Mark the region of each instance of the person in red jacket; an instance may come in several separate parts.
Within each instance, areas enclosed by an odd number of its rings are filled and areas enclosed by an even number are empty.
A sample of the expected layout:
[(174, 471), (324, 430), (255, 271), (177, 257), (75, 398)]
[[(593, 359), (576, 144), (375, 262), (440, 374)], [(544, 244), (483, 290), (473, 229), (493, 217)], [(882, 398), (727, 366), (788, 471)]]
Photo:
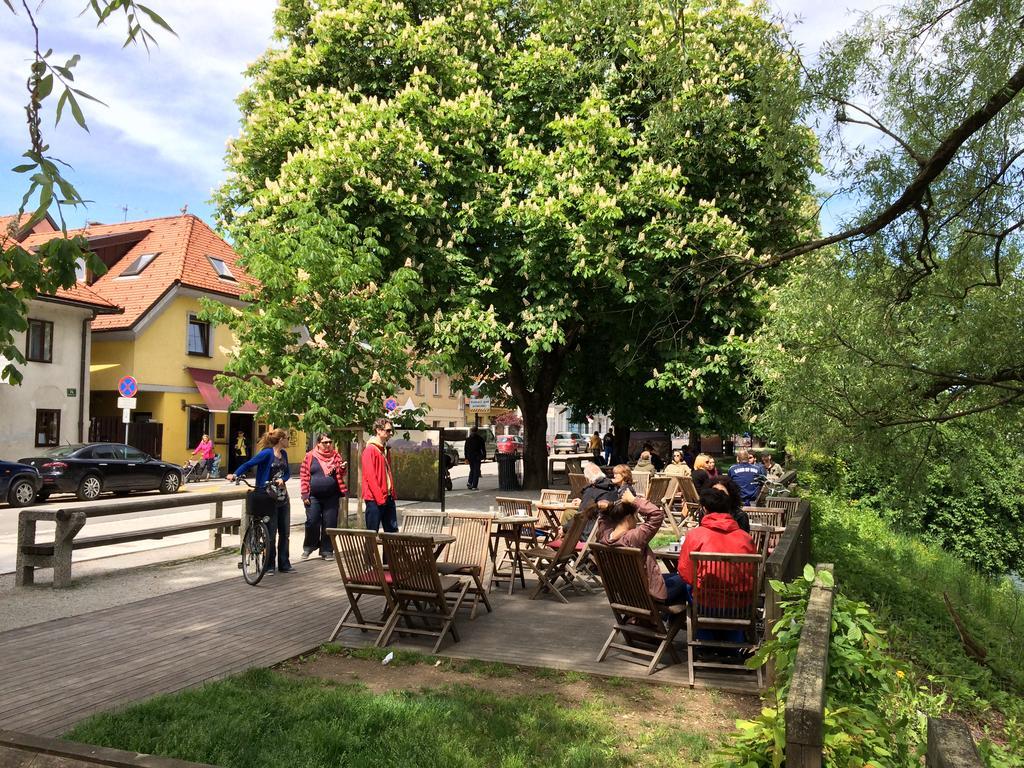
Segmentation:
[[(730, 591), (740, 592), (751, 588), (750, 577), (745, 569), (726, 570), (721, 576), (696, 567), (690, 556), (693, 552), (704, 552), (742, 554), (758, 554), (749, 534), (742, 530), (731, 514), (731, 500), (726, 492), (710, 486), (700, 492), (700, 501), (704, 512), (699, 527), (689, 532), (685, 537), (678, 561), (678, 573), (691, 589), (705, 585), (705, 579), (717, 579), (719, 586), (724, 586)], [(711, 605), (705, 607), (714, 608), (719, 607)]]
[(319, 432), (313, 449), (307, 453), (300, 467), (300, 493), (307, 514), (302, 559), (306, 559), (316, 550), (324, 560), (333, 556), (332, 542), (325, 529), (337, 527), (340, 501), (347, 491), (345, 479), (347, 464), (335, 448), (331, 435)]
[(395, 431), (392, 424), (387, 418), (378, 418), (373, 425), (375, 436), (370, 438), (362, 454), (361, 462), (362, 476), (362, 492), (365, 508), (365, 523), (367, 529), (378, 531), (383, 524), (385, 532), (398, 532), (394, 484), (390, 450), (386, 444)]

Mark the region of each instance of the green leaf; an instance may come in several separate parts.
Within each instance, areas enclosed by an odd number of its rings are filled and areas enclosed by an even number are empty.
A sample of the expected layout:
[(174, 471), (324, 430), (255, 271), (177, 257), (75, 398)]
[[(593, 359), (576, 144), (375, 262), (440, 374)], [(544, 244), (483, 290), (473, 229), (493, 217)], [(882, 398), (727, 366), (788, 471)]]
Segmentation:
[(74, 89), (70, 89), (64, 92), (68, 95), (68, 102), (71, 108), (73, 117), (80, 127), (88, 132), (88, 128), (85, 121), (84, 115), (78, 102), (70, 91)]
[(69, 93), (67, 88), (65, 88), (58, 100), (55, 118), (55, 126), (59, 125), (64, 107), (69, 97)]
[(41, 101), (46, 98), (52, 91), (54, 78), (52, 74), (48, 74), (40, 79), (36, 87), (36, 98)]
[(829, 570), (822, 570), (818, 572), (817, 577), (823, 587), (831, 588), (835, 586), (834, 576)]
[(808, 582), (813, 582), (815, 574), (814, 567), (809, 563), (804, 566), (803, 573), (803, 579)]
[(36, 162), (31, 164), (24, 164), (16, 166), (11, 169), (13, 173), (24, 173), (29, 171), (37, 167)]
[(137, 3), (135, 7), (144, 13), (156, 24), (177, 37), (176, 33), (164, 19), (151, 9), (146, 6)]

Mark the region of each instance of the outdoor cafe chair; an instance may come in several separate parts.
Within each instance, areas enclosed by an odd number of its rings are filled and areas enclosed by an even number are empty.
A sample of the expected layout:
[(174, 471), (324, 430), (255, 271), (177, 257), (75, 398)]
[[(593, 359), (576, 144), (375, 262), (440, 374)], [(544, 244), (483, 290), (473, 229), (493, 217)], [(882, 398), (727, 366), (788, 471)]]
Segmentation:
[[(335, 558), (342, 580), (348, 602), (347, 608), (328, 639), (328, 643), (334, 641), (342, 629), (358, 629), (364, 632), (374, 631), (378, 634), (373, 645), (381, 645), (389, 621), (394, 614), (395, 604), (390, 585), (390, 574), (384, 570), (377, 544), (377, 535), (374, 531), (330, 528), (326, 532), (331, 539)], [(365, 618), (358, 603), (363, 596), (380, 597), (384, 599), (384, 610), (378, 622)], [(350, 621), (350, 616), (354, 616), (355, 621)]]
[[(686, 610), (684, 605), (668, 605), (655, 599), (649, 592), (648, 576), (642, 550), (638, 548), (594, 544), (591, 548), (615, 621), (612, 629), (596, 661), (602, 662), (612, 648), (648, 660), (647, 675), (655, 671), (663, 655), (668, 652), (674, 662), (680, 663), (680, 659), (672, 643), (686, 620)], [(616, 642), (617, 635), (622, 641)]]
[(577, 554), (577, 550), (587, 518), (582, 514), (576, 514), (567, 525), (562, 539), (551, 542), (551, 546), (538, 547), (527, 549), (523, 554), (528, 564), (538, 577), (538, 584), (529, 599), (535, 599), (543, 592), (553, 592), (558, 599), (564, 603), (568, 603), (557, 583), (563, 582), (563, 588), (570, 586), (577, 587), (574, 583), (576, 579), (570, 568)]
[(455, 537), (455, 541), (445, 549), (437, 566), (439, 572), (446, 576), (461, 576), (471, 578), (473, 583), (470, 589), (474, 596), (470, 616), (470, 620), (475, 619), (478, 604), (482, 601), (489, 613), (493, 610), (484, 585), (489, 583), (489, 575), (486, 571), (490, 565), (489, 541), (492, 522), (494, 515), (487, 513), (450, 513), (447, 532)]
[[(689, 555), (695, 571), (689, 582), (694, 585), (688, 611), (687, 630), (688, 682), (692, 688), (695, 682), (695, 667), (735, 670), (746, 670), (742, 665), (724, 660), (697, 658), (698, 651), (714, 649), (718, 652), (746, 653), (754, 650), (758, 643), (757, 624), (760, 604), (759, 597), (763, 572), (761, 554), (734, 554), (703, 552), (694, 552)], [(757, 686), (762, 686), (762, 672), (759, 666), (757, 672)], [(735, 633), (735, 638), (725, 634)]]
[(788, 496), (778, 496), (774, 497), (768, 497), (765, 501), (765, 506), (769, 508), (783, 509), (785, 512), (781, 525), (785, 525), (789, 518), (796, 513), (801, 501), (800, 497)]
[(667, 516), (675, 534), (682, 537), (685, 528), (692, 527), (695, 522), (693, 515), (699, 507), (699, 497), (694, 484), (692, 478), (676, 476), (676, 492), (666, 510)]
[(646, 492), (646, 498), (657, 506), (662, 507), (670, 486), (673, 482), (673, 478), (668, 476), (655, 476), (650, 479)]
[(585, 475), (581, 473), (569, 473), (568, 476), (570, 488), (570, 498), (581, 498), (583, 489), (589, 484)]
[(648, 490), (651, 479), (651, 473), (647, 472), (632, 472), (633, 481), (632, 485), (636, 496), (647, 498)]
[(402, 533), (442, 533), (445, 526), (445, 513), (414, 511), (403, 513), (400, 529)]
[(600, 588), (601, 582), (599, 577), (593, 568), (590, 548), (597, 538), (598, 528), (596, 520), (590, 534), (584, 541), (577, 545), (577, 552), (573, 561), (569, 566), (569, 571), (576, 580), (577, 588), (581, 587), (586, 591), (592, 593), (595, 588)]
[[(455, 624), (456, 615), (471, 585), (472, 581), (439, 574), (435, 558), (433, 541), (427, 536), (384, 533), (380, 535), (391, 576), (391, 589), (395, 603), (395, 609), (380, 645), (387, 645), (396, 630), (401, 634), (424, 635), (438, 638), (430, 653), (436, 653), (448, 632), (456, 643), (460, 640)], [(397, 623), (405, 618), (405, 626), (398, 630)], [(421, 619), (421, 627), (411, 619)], [(430, 624), (437, 624), (438, 628), (433, 628)]]
[(564, 504), (570, 500), (570, 490), (542, 489), (537, 503), (540, 520), (537, 527), (539, 533), (543, 538), (543, 544), (560, 536), (562, 527), (559, 513), (555, 510), (541, 508), (547, 504)]
[(784, 509), (766, 507), (764, 506), (750, 506), (743, 507), (743, 511), (747, 513), (750, 523), (771, 527), (784, 527), (785, 523), (786, 513)]

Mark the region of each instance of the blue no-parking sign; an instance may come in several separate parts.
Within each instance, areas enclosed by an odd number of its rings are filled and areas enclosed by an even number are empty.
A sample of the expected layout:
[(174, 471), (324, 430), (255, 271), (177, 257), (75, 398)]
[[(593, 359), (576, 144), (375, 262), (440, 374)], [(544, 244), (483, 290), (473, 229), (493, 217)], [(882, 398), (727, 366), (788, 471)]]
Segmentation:
[(134, 397), (138, 391), (138, 385), (136, 379), (131, 376), (124, 376), (119, 381), (117, 386), (119, 394), (123, 397)]
[(385, 400), (384, 406), (388, 412), (392, 412), (398, 408), (399, 404), (397, 398), (393, 397), (390, 397)]

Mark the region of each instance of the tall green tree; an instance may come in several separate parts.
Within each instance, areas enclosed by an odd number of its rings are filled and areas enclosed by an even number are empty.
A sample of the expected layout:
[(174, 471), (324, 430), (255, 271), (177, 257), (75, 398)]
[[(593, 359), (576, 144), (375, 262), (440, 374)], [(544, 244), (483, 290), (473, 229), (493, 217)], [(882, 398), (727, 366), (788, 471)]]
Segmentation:
[[(545, 414), (575, 355), (600, 355), (637, 337), (632, 317), (650, 319), (643, 345), (660, 342), (674, 364), (696, 365), (683, 351), (725, 339), (741, 314), (744, 301), (712, 301), (695, 332), (689, 300), (701, 269), (729, 274), (730, 266), (769, 242), (793, 242), (808, 232), (807, 177), (813, 161), (814, 139), (799, 123), (800, 98), (797, 65), (781, 46), (777, 30), (754, 9), (730, 0), (678, 6), (665, 2), (465, 0), (457, 3), (286, 0), (277, 14), (278, 45), (253, 67), (254, 84), (240, 99), (246, 121), (227, 158), (233, 175), (219, 194), (220, 218), (263, 287), (247, 312), (221, 315), (238, 333), (241, 345), (235, 371), (263, 364), (276, 384), (233, 382), (239, 397), (257, 389), (270, 413), (300, 414), (309, 426), (330, 418), (345, 422), (380, 412), (380, 398), (409, 379), (411, 359), (429, 360), (495, 391), (506, 384), (524, 415), (528, 485), (543, 482)], [(590, 322), (608, 313), (601, 338), (586, 334)]]

